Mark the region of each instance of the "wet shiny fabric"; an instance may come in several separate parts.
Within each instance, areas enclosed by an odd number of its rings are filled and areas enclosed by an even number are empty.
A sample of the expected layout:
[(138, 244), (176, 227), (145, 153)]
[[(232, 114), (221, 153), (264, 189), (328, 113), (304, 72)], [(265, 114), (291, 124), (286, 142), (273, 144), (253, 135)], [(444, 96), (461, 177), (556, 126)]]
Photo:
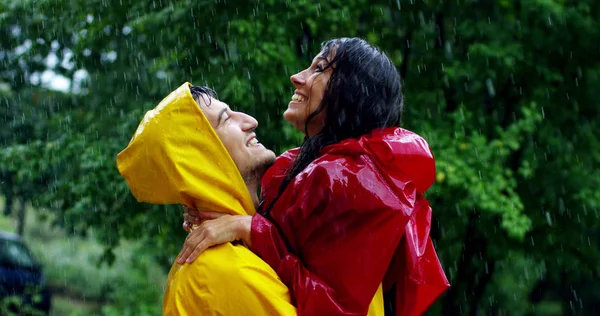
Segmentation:
[[(193, 99), (189, 90), (190, 83), (185, 83), (166, 97), (155, 109), (147, 112), (129, 144), (117, 157), (117, 166), (138, 201), (159, 204), (183, 204), (200, 209), (240, 215), (251, 215), (256, 212), (243, 180), (231, 157), (197, 104)], [(296, 309), (291, 303), (289, 291), (272, 268), (243, 245), (228, 243), (207, 250), (192, 263), (184, 265), (174, 263), (169, 273), (163, 300), (163, 315), (296, 315)], [(383, 294), (380, 288), (369, 315), (383, 316)]]
[(426, 140), (411, 132), (397, 127), (373, 132), (358, 139), (350, 139), (324, 148), (322, 155), (291, 181), (279, 198), (275, 199), (288, 169), (298, 153), (298, 149), (290, 150), (279, 157), (263, 178), (262, 187), (263, 207), (274, 203), (267, 218), (258, 213), (253, 216), (251, 236), (252, 250), (273, 267), (290, 290), (292, 299), (298, 305), (298, 314), (360, 315), (365, 313), (371, 298), (383, 281), (384, 291), (396, 287), (396, 315), (421, 315), (450, 286), (435, 252), (429, 234), (431, 223), (431, 209), (423, 194), (435, 180), (435, 162)]

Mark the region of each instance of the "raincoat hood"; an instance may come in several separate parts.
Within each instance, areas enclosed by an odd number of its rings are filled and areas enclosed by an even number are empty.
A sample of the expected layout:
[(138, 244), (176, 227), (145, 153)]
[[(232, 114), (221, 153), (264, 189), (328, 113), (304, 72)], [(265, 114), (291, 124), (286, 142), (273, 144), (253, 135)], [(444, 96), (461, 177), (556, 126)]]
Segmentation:
[[(127, 147), (117, 157), (117, 166), (138, 201), (159, 204), (183, 204), (200, 209), (243, 215), (256, 213), (246, 186), (234, 162), (209, 122), (190, 93), (190, 83), (185, 83), (166, 97), (152, 110), (147, 112)], [(295, 308), (290, 302), (289, 291), (267, 264), (241, 244), (226, 243), (207, 250), (192, 263), (183, 265), (174, 262), (168, 275), (163, 301), (162, 315), (252, 315), (255, 310), (262, 315), (295, 315)]]
[(253, 215), (255, 211), (250, 195), (237, 167), (213, 128), (192, 96), (189, 88), (191, 84), (186, 82), (166, 97), (153, 109), (146, 113), (129, 144), (117, 157), (117, 166), (120, 173), (126, 180), (137, 201), (158, 204), (182, 204), (199, 209), (241, 215)]
[(384, 279), (383, 285), (385, 291), (395, 289), (395, 307), (396, 315), (421, 315), (433, 304), (438, 297), (448, 289), (450, 285), (441, 266), (430, 237), (432, 211), (424, 195), (425, 191), (435, 182), (435, 160), (427, 142), (420, 136), (410, 131), (400, 128), (389, 128), (375, 131), (358, 139), (350, 139), (324, 148), (324, 154), (341, 154), (349, 156), (367, 155), (379, 169), (388, 186), (401, 197), (409, 185), (413, 185), (416, 191), (415, 200), (411, 202), (414, 206), (406, 225), (402, 239)]

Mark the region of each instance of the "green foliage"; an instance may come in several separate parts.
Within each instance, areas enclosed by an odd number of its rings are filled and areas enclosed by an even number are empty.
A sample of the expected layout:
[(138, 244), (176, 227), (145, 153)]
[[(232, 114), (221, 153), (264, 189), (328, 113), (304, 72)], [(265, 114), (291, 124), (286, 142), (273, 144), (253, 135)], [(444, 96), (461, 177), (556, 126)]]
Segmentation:
[(27, 304), (23, 304), (21, 298), (17, 296), (9, 296), (0, 298), (0, 311), (2, 315), (11, 316), (23, 315), (32, 316), (41, 316), (45, 314), (44, 312), (37, 309)]
[[(159, 315), (161, 311), (160, 301), (167, 274), (156, 262), (153, 257), (139, 242), (124, 242), (114, 250), (114, 263), (110, 266), (100, 263), (100, 258), (103, 253), (104, 245), (98, 243), (92, 238), (68, 237), (59, 227), (51, 227), (46, 223), (40, 223), (37, 218), (30, 216), (24, 238), (34, 254), (41, 262), (48, 286), (53, 294), (52, 307), (52, 315), (87, 315), (92, 314), (115, 315)], [(27, 306), (22, 306), (19, 298), (9, 297), (0, 301), (0, 315), (9, 315), (10, 310), (18, 310), (25, 314), (32, 313), (33, 309)], [(10, 231), (14, 230), (14, 218), (4, 216), (0, 221), (0, 229)], [(35, 295), (36, 288), (28, 289)], [(91, 237), (96, 234), (92, 230)]]
[[(261, 124), (257, 130), (261, 142), (279, 152), (299, 145), (303, 137), (280, 117), (293, 91), (289, 76), (307, 66), (323, 41), (333, 37), (360, 36), (381, 47), (396, 64), (405, 82), (406, 106), (404, 126), (426, 137), (437, 159), (437, 182), (428, 195), (435, 213), (432, 235), (453, 287), (436, 309), (449, 314), (522, 310), (533, 313), (590, 312), (600, 304), (591, 284), (598, 279), (600, 194), (594, 189), (600, 185), (597, 89), (600, 85), (600, 63), (597, 44), (600, 40), (600, 4), (596, 1), (363, 1), (248, 1), (236, 3), (225, 1), (67, 1), (0, 2), (0, 124), (7, 127), (0, 130), (0, 189), (5, 196), (29, 200), (72, 234), (87, 234), (91, 226), (108, 251), (102, 257), (109, 261), (115, 248), (123, 238), (140, 240), (162, 265), (167, 266), (182, 242), (180, 210), (175, 206), (153, 206), (136, 203), (114, 165), (116, 154), (125, 147), (144, 112), (156, 105), (167, 93), (185, 81), (213, 86), (225, 102), (256, 117)], [(65, 93), (51, 91), (38, 78), (46, 68), (73, 80), (71, 89)], [(71, 61), (50, 66), (44, 61), (50, 53)], [(526, 283), (519, 280), (525, 270), (535, 270)], [(86, 80), (75, 80), (77, 71), (86, 71)], [(132, 304), (132, 314), (145, 312)]]

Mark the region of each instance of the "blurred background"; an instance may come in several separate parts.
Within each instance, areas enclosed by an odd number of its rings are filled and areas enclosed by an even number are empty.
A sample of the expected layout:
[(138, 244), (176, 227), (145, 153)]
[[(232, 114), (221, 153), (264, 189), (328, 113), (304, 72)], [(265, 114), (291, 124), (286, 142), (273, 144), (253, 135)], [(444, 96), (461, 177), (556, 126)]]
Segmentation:
[(215, 87), (221, 100), (256, 117), (260, 123), (257, 133), (261, 142), (278, 153), (301, 144), (302, 138), (281, 116), (294, 91), (289, 76), (307, 67), (325, 39), (359, 36), (385, 50), (403, 77), (406, 108), (403, 126), (426, 137), (437, 159), (437, 181), (427, 196), (434, 210), (432, 237), (452, 287), (430, 310), (430, 315), (591, 315), (600, 312), (600, 191), (599, 91), (600, 87), (600, 0), (453, 0), (235, 1), (167, 0), (0, 0), (0, 231), (0, 280), (4, 280), (0, 314), (35, 314), (41, 310), (56, 315), (159, 315), (166, 274), (185, 237), (180, 207), (138, 204), (115, 168), (116, 154), (125, 147), (144, 114), (184, 81)]

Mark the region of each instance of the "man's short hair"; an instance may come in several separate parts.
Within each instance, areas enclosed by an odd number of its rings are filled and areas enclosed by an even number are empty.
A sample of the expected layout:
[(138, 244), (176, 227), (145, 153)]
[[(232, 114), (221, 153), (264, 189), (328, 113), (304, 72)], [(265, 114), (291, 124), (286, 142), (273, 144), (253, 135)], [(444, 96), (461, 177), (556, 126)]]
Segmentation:
[(191, 94), (195, 101), (200, 105), (200, 98), (203, 98), (204, 102), (207, 106), (209, 106), (211, 102), (211, 98), (217, 98), (217, 96), (216, 92), (212, 89), (206, 86), (191, 86), (190, 89)]

